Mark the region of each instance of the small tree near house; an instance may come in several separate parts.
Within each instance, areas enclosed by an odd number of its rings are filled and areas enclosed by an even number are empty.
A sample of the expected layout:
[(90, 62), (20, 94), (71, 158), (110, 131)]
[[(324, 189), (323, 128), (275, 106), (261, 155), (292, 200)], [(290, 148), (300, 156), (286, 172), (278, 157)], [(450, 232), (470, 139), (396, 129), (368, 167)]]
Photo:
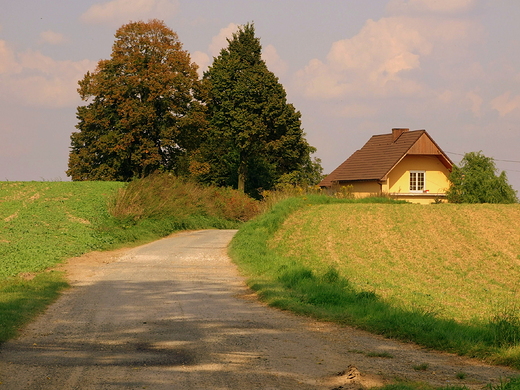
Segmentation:
[(456, 203), (518, 203), (517, 193), (509, 183), (505, 172), (498, 173), (493, 158), (487, 157), (480, 152), (470, 152), (465, 154), (459, 166), (454, 166), (449, 178), (452, 184), (447, 193), (447, 198), (449, 202)]

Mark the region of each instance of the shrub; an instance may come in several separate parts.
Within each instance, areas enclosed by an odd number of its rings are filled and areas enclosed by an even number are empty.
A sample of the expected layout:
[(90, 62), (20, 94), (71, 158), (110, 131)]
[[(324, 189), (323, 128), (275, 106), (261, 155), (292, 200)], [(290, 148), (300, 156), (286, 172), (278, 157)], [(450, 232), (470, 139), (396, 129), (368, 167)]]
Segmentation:
[(145, 219), (161, 219), (170, 218), (183, 219), (190, 216), (199, 215), (240, 222), (246, 221), (257, 215), (259, 211), (258, 202), (246, 195), (230, 188), (220, 188), (205, 186), (168, 174), (154, 174), (142, 179), (138, 179), (131, 182), (124, 188), (120, 190), (109, 206), (109, 213), (120, 220), (138, 221)]

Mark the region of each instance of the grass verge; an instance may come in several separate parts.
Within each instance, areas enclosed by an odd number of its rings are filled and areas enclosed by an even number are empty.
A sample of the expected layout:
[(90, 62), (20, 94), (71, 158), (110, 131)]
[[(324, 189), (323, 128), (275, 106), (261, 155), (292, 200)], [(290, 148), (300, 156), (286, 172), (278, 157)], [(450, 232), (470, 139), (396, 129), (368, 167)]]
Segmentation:
[[(325, 320), (354, 326), (390, 337), (413, 342), (435, 349), (485, 359), (489, 362), (509, 365), (520, 369), (520, 325), (518, 313), (512, 309), (497, 313), (490, 319), (475, 318), (464, 321), (457, 321), (452, 317), (439, 314), (427, 306), (422, 306), (382, 295), (371, 285), (353, 283), (348, 273), (343, 270), (341, 261), (332, 262), (323, 255), (328, 253), (325, 237), (310, 237), (306, 233), (318, 224), (305, 218), (305, 212), (325, 203), (357, 203), (353, 200), (334, 200), (330, 198), (309, 196), (289, 199), (277, 204), (267, 213), (243, 226), (231, 243), (230, 253), (235, 261), (249, 278), (249, 286), (258, 292), (259, 296), (272, 306)], [(283, 242), (290, 235), (284, 235), (278, 240), (284, 244), (280, 248), (273, 239), (291, 215), (296, 216), (294, 235), (301, 229), (306, 240)], [(305, 241), (316, 246), (321, 254), (306, 257)], [(391, 268), (393, 259), (378, 259), (376, 266), (380, 270), (387, 266)], [(338, 243), (346, 247), (348, 240), (363, 239), (362, 235), (357, 233)], [(389, 205), (388, 210), (398, 206), (415, 211), (420, 210), (413, 205)], [(476, 231), (460, 225), (461, 230), (470, 237)], [(289, 249), (298, 246), (298, 255), (288, 255)], [(373, 228), (374, 222), (370, 222), (372, 230), (383, 230)], [(423, 260), (419, 259), (415, 262), (420, 265)], [(360, 268), (366, 273), (372, 270)]]
[(5, 341), (15, 336), (21, 327), (40, 313), (59, 296), (60, 292), (69, 285), (64, 281), (63, 274), (57, 272), (45, 272), (37, 275), (29, 280), (22, 277), (11, 278), (0, 282), (0, 341)]
[[(424, 383), (404, 382), (398, 382), (376, 389), (379, 390), (469, 390), (468, 386), (462, 385), (450, 385), (439, 387), (434, 387)], [(486, 390), (520, 390), (520, 377), (515, 377), (511, 378), (508, 378), (495, 385), (489, 384), (483, 388)]]

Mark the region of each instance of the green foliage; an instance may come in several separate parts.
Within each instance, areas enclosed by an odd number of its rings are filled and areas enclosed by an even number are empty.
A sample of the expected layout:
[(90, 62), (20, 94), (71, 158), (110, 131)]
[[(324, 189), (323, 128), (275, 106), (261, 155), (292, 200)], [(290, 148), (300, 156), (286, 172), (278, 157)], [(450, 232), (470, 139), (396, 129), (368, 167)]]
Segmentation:
[(520, 344), (520, 315), (516, 306), (502, 309), (493, 315), (489, 322), (489, 326), (492, 333), (495, 344), (501, 347), (512, 347)]
[(486, 157), (480, 152), (471, 152), (465, 154), (461, 162), (460, 167), (454, 166), (449, 178), (452, 184), (447, 192), (447, 198), (449, 202), (454, 203), (518, 203), (517, 193), (508, 182), (506, 174), (503, 170), (499, 175), (493, 159), (494, 158)]
[(146, 22), (130, 22), (117, 30), (110, 60), (100, 60), (94, 73), (88, 72), (79, 83), (79, 91), (81, 98), (90, 104), (78, 107), (77, 114), (79, 131), (72, 134), (68, 174), (73, 180), (107, 180), (128, 181), (136, 177), (143, 177), (158, 170), (171, 171), (181, 171), (189, 151), (196, 149), (201, 131), (205, 126), (205, 106), (201, 103), (202, 89), (198, 79), (197, 66), (191, 62), (188, 52), (183, 50), (176, 33), (157, 20)]
[(113, 241), (112, 237), (101, 234), (101, 226), (107, 223), (110, 217), (107, 211), (107, 199), (121, 187), (123, 183), (109, 182), (0, 182), (0, 203), (2, 207), (0, 213), (0, 281), (23, 272), (38, 272), (55, 265), (68, 257), (73, 257), (87, 252), (104, 248)]
[(296, 111), (293, 105), (287, 103), (285, 90), (273, 73), (269, 71), (261, 56), (260, 40), (255, 37), (254, 25), (247, 24), (241, 27), (229, 42), (228, 48), (223, 49), (203, 77), (209, 91), (208, 108), (210, 127), (197, 159), (192, 165), (192, 171), (201, 181), (224, 186), (232, 186), (255, 196), (261, 189), (266, 190), (271, 189), (277, 182), (317, 184), (321, 176), (320, 161), (309, 157), (316, 150), (308, 144), (301, 128), (300, 113)]
[(37, 275), (30, 280), (19, 277), (6, 280), (0, 280), (0, 344), (15, 336), (22, 325), (33, 319), (36, 315), (40, 313), (59, 296), (60, 291), (67, 287), (67, 283), (63, 279), (62, 275), (57, 272), (46, 272)]
[(488, 390), (520, 390), (520, 377), (512, 377), (505, 380), (501, 379), (500, 383), (496, 385), (488, 384), (485, 388)]
[(428, 369), (429, 365), (428, 363), (420, 363), (422, 364), (414, 365), (413, 368), (414, 370), (419, 371), (426, 371)]

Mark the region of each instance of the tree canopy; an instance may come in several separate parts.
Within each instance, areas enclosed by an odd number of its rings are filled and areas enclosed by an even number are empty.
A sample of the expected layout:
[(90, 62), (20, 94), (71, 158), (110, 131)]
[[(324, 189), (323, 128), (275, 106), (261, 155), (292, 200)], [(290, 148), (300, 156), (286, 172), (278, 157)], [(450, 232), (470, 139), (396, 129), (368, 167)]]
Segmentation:
[(67, 175), (74, 180), (113, 180), (126, 181), (136, 177), (143, 177), (157, 170), (180, 171), (187, 152), (197, 149), (201, 131), (205, 128), (205, 107), (201, 100), (202, 91), (195, 64), (191, 62), (189, 53), (183, 49), (176, 33), (166, 27), (161, 20), (130, 22), (117, 30), (110, 60), (100, 60), (94, 73), (88, 72), (80, 82), (78, 92), (87, 105), (78, 107), (77, 112), (78, 123), (76, 127), (79, 131), (72, 134)]
[(459, 166), (454, 166), (449, 178), (452, 184), (447, 192), (448, 201), (454, 203), (514, 203), (518, 202), (517, 193), (509, 183), (505, 171), (499, 173), (495, 165), (494, 159), (483, 155), (482, 152), (470, 152), (465, 154)]
[(261, 45), (252, 24), (245, 24), (228, 41), (228, 47), (222, 50), (203, 77), (208, 90), (207, 107), (208, 111), (209, 129), (197, 160), (192, 163), (192, 171), (196, 173), (201, 180), (219, 185), (233, 186), (254, 195), (261, 189), (270, 189), (281, 181), (315, 184), (320, 180), (321, 168), (319, 160), (309, 157), (315, 150), (306, 140), (301, 126), (300, 115), (293, 105), (287, 103), (286, 92), (274, 74), (270, 72), (261, 57)]

